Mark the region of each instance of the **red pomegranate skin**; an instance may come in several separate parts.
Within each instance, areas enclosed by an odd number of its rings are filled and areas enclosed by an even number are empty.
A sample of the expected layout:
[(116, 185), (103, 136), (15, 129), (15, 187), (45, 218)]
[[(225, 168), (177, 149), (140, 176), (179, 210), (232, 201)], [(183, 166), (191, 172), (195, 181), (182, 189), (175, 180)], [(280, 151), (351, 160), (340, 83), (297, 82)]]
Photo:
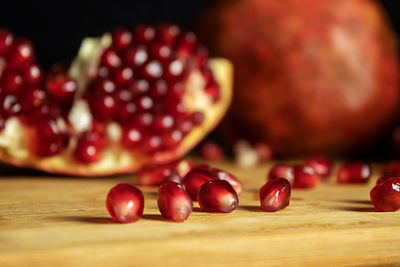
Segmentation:
[[(332, 1), (310, 0), (251, 0), (225, 1), (221, 0), (210, 8), (200, 22), (200, 34), (215, 54), (231, 59), (235, 66), (235, 97), (225, 124), (225, 132), (237, 132), (237, 128), (243, 130), (239, 135), (250, 139), (268, 141), (279, 155), (308, 155), (317, 153), (342, 154), (356, 151), (370, 147), (372, 142), (378, 140), (392, 126), (398, 103), (399, 70), (396, 39), (381, 6), (374, 0), (338, 0)], [(230, 130), (232, 125), (236, 131)]]

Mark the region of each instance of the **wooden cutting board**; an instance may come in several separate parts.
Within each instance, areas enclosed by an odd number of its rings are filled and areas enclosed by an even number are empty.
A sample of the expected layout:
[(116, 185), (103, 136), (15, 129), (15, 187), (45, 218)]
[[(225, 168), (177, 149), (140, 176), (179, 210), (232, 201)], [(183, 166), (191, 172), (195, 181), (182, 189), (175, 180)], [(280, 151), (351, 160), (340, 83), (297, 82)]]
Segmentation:
[(49, 176), (38, 172), (17, 170), (1, 166), (0, 189), (0, 266), (104, 266), (108, 265), (129, 266), (199, 265), (218, 266), (262, 266), (269, 265), (300, 266), (353, 265), (362, 266), (400, 263), (400, 212), (388, 213), (375, 212), (369, 200), (369, 192), (376, 180), (376, 174), (368, 185), (337, 185), (333, 177), (327, 182), (312, 190), (293, 190), (290, 206), (284, 210), (273, 213), (262, 212), (259, 207), (258, 191), (264, 182), (269, 165), (248, 169), (240, 169), (229, 163), (220, 163), (219, 166), (237, 175), (243, 182), (245, 189), (241, 196), (238, 208), (230, 214), (213, 214), (200, 211), (196, 202), (194, 212), (185, 223), (164, 222), (156, 206), (156, 189), (144, 189), (145, 207), (143, 219), (132, 224), (117, 224), (112, 222), (105, 208), (105, 197), (110, 188), (120, 182), (135, 183), (135, 177), (131, 175), (102, 179), (83, 179)]

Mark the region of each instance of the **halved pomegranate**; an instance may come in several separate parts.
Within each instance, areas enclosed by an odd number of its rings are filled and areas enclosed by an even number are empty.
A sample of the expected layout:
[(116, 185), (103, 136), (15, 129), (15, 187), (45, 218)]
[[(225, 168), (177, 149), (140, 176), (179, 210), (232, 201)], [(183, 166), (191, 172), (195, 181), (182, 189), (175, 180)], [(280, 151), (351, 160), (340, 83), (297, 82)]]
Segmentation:
[(83, 41), (78, 56), (72, 63), (68, 74), (56, 72), (50, 75), (44, 76), (39, 66), (35, 63), (32, 45), (24, 39), (16, 39), (8, 30), (0, 30), (0, 160), (14, 165), (37, 168), (48, 172), (86, 176), (99, 176), (136, 171), (144, 165), (170, 162), (185, 154), (219, 123), (231, 102), (232, 68), (230, 62), (224, 59), (208, 59), (207, 50), (196, 42), (196, 35), (182, 30), (178, 26), (165, 24), (156, 26), (140, 26), (133, 29), (119, 29), (100, 38), (88, 38)]

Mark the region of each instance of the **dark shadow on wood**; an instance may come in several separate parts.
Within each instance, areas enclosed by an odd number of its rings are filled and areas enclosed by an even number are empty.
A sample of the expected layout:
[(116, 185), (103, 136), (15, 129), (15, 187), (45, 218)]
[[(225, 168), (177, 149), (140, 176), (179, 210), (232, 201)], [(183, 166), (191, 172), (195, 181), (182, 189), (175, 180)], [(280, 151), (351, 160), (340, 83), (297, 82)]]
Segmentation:
[(111, 224), (116, 223), (109, 217), (105, 217), (83, 216), (66, 216), (62, 217), (52, 217), (50, 218), (59, 221), (65, 221), (82, 222), (96, 224)]
[(261, 208), (260, 206), (243, 205), (242, 205), (240, 205), (236, 208), (239, 210), (242, 210), (254, 212), (264, 212)]
[(354, 204), (365, 204), (370, 205), (371, 203), (371, 201), (369, 200), (355, 200), (349, 199), (346, 199), (342, 200), (337, 200), (335, 201), (340, 202)]
[(142, 218), (145, 220), (162, 221), (171, 222), (173, 221), (166, 220), (162, 215), (156, 214), (143, 214)]

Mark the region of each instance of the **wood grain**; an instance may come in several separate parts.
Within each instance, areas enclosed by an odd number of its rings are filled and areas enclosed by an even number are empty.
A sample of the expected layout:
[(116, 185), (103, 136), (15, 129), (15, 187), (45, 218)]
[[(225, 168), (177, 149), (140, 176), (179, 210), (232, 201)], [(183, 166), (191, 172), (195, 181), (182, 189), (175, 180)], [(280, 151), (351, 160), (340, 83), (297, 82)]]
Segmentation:
[(400, 264), (400, 212), (388, 213), (375, 212), (369, 200), (369, 192), (375, 182), (376, 176), (367, 185), (337, 185), (333, 178), (313, 190), (295, 190), (292, 195), (291, 204), (287, 209), (274, 213), (267, 213), (259, 210), (258, 190), (263, 183), (269, 165), (250, 169), (240, 169), (229, 163), (223, 163), (219, 166), (236, 174), (243, 182), (246, 191), (240, 196), (240, 206), (231, 214), (213, 214), (200, 211), (197, 204), (189, 220), (183, 223), (164, 222), (156, 206), (156, 189), (145, 188), (145, 209), (143, 219), (135, 223), (122, 225), (112, 222), (104, 206), (107, 191), (114, 185), (120, 182), (135, 183), (135, 177), (131, 175), (102, 179), (82, 179), (50, 176), (37, 172), (15, 170), (1, 166), (0, 189), (0, 266), (102, 266), (107, 265), (130, 266), (162, 266), (166, 265), (215, 266), (264, 266), (269, 265), (300, 266), (353, 265), (358, 266)]

